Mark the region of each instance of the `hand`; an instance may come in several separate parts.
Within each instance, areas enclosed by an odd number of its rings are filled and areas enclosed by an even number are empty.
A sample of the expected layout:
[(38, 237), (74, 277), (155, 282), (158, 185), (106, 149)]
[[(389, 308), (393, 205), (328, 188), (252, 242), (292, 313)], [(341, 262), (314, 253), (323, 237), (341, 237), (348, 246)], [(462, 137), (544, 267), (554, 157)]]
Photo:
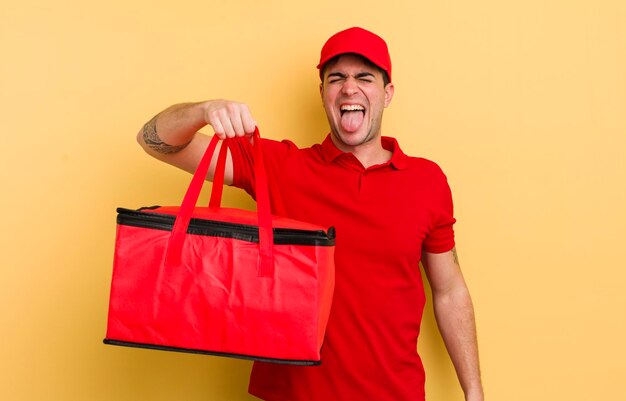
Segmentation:
[(206, 123), (212, 126), (215, 133), (220, 139), (239, 137), (253, 134), (255, 130), (256, 124), (246, 104), (225, 100), (215, 100), (204, 103), (204, 116)]

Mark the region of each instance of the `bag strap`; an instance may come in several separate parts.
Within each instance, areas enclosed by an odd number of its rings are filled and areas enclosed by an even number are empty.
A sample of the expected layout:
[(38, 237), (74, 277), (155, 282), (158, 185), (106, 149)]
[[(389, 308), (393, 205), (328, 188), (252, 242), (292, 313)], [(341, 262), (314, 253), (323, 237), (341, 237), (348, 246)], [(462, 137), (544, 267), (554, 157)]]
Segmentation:
[[(210, 208), (220, 208), (222, 196), (226, 162), (228, 146), (229, 140), (223, 140), (220, 149), (214, 174), (213, 183), (209, 205)], [(214, 139), (216, 138), (214, 135)]]
[(274, 262), (273, 247), (274, 241), (270, 203), (269, 185), (266, 173), (262, 150), (260, 137), (258, 129), (256, 129), (253, 137), (254, 153), (254, 163), (256, 195), (259, 233), (260, 256), (259, 261), (259, 271), (258, 273), (260, 277), (273, 277), (274, 269)]
[[(258, 277), (273, 277), (274, 268), (273, 253), (273, 240), (272, 217), (270, 209), (268, 182), (261, 147), (259, 131), (256, 127), (253, 136), (254, 162), (255, 181), (259, 235), (259, 254)], [(168, 243), (165, 261), (165, 266), (172, 267), (180, 266), (182, 250), (187, 230), (200, 193), (206, 177), (218, 140), (214, 135), (196, 170), (185, 195), (174, 224)], [(228, 140), (224, 140), (222, 144), (218, 157), (209, 207), (218, 209), (221, 205), (221, 198), (223, 186)]]

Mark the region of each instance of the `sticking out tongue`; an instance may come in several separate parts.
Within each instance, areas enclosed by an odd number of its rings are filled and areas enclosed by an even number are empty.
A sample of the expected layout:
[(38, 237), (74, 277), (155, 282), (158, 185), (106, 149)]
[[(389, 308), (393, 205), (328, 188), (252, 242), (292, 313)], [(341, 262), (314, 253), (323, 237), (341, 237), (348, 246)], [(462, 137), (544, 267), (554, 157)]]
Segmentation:
[(364, 118), (364, 112), (359, 110), (357, 111), (346, 111), (342, 113), (341, 120), (341, 126), (344, 131), (349, 132), (354, 132), (359, 129), (363, 122)]

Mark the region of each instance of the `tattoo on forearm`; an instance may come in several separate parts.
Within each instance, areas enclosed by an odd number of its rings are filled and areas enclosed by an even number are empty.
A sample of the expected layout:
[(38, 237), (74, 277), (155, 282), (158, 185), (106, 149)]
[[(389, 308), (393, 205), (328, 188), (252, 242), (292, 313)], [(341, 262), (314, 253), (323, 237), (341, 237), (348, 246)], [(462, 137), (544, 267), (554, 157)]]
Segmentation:
[(143, 137), (144, 141), (149, 148), (159, 153), (164, 154), (168, 154), (175, 153), (185, 148), (190, 142), (180, 145), (170, 145), (163, 142), (160, 138), (157, 133), (156, 126), (157, 115), (145, 124), (143, 128)]
[(459, 267), (460, 265), (457, 253), (456, 248), (453, 248), (452, 250), (452, 254), (454, 259), (454, 263), (456, 263)]

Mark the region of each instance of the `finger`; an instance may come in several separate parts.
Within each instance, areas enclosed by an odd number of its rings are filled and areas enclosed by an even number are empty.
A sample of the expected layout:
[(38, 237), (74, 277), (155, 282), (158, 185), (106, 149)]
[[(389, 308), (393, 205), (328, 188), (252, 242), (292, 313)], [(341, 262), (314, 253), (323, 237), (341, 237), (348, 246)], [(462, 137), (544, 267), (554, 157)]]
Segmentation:
[(224, 107), (219, 107), (212, 110), (208, 113), (209, 118), (209, 124), (211, 124), (216, 134), (222, 139), (229, 137), (233, 137), (234, 135), (228, 114)]
[(236, 133), (232, 123), (232, 121), (226, 110), (221, 110), (220, 115), (220, 121), (222, 126), (224, 130), (224, 133), (227, 138), (232, 138), (236, 136)]
[(256, 123), (252, 116), (252, 115), (247, 105), (243, 104), (242, 107), (241, 116), (243, 127), (243, 129), (246, 134), (250, 134), (254, 133), (256, 127)]
[(245, 135), (244, 126), (242, 119), (242, 112), (245, 106), (237, 103), (233, 103), (227, 106), (229, 119), (234, 132), (235, 136), (241, 136)]
[(212, 127), (215, 134), (216, 135), (221, 139), (225, 139), (226, 135), (225, 137), (224, 129), (220, 120), (211, 117), (209, 120), (209, 123)]

